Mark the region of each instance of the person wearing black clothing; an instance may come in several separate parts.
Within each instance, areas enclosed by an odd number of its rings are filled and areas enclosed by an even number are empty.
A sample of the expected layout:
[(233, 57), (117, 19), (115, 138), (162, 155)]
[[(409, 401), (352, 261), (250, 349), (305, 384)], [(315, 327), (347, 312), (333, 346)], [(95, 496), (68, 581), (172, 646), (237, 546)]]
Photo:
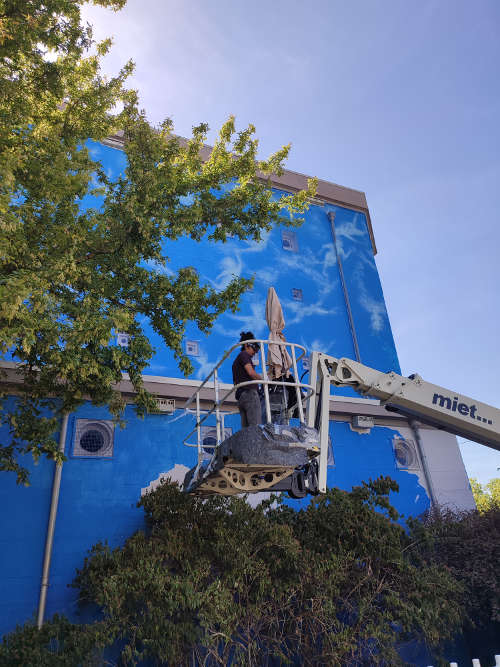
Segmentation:
[[(262, 379), (260, 374), (256, 372), (252, 363), (252, 357), (260, 348), (259, 343), (245, 343), (245, 341), (254, 339), (254, 334), (251, 332), (242, 332), (240, 340), (243, 344), (240, 352), (232, 364), (233, 382), (236, 385), (243, 382)], [(252, 425), (257, 425), (261, 423), (261, 407), (258, 392), (258, 384), (237, 388), (235, 397), (237, 401), (241, 419), (242, 428)]]

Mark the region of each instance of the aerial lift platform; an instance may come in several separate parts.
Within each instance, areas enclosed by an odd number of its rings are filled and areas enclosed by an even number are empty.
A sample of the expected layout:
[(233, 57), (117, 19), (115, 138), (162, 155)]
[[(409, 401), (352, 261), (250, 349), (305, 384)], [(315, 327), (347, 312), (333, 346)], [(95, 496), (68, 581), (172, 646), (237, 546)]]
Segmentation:
[[(271, 341), (254, 340), (247, 343), (259, 343), (263, 378), (234, 385), (222, 395), (219, 374), (221, 366), (242, 343), (237, 343), (230, 348), (183, 407), (196, 413), (196, 425), (183, 443), (198, 449), (198, 464), (185, 476), (184, 491), (201, 495), (230, 495), (268, 491), (287, 491), (292, 498), (326, 492), (329, 437), (329, 407), (331, 386), (352, 388), (361, 395), (378, 399), (388, 412), (397, 412), (408, 418), (485, 445), (500, 451), (500, 410), (448, 389), (426, 382), (417, 374), (405, 377), (393, 372), (385, 373), (346, 358), (336, 358), (320, 352), (313, 352), (309, 360), (309, 384), (299, 380), (297, 363), (305, 358), (306, 349), (298, 344), (285, 342), (279, 344), (288, 348), (292, 360), (293, 382), (286, 382), (269, 379), (266, 367), (265, 349)], [(262, 387), (266, 424), (244, 428), (225, 439), (224, 417), (231, 413), (226, 405), (237, 388), (259, 383)], [(208, 456), (201, 437), (201, 425), (214, 415), (216, 420), (216, 443)], [(213, 405), (201, 411), (200, 394), (202, 389), (213, 385)], [(290, 394), (290, 387), (295, 391), (295, 401), (290, 405), (283, 406), (283, 396)], [(292, 415), (297, 415), (297, 425), (291, 426), (287, 423)], [(189, 442), (196, 432), (197, 443)], [(279, 417), (286, 423), (276, 423)]]

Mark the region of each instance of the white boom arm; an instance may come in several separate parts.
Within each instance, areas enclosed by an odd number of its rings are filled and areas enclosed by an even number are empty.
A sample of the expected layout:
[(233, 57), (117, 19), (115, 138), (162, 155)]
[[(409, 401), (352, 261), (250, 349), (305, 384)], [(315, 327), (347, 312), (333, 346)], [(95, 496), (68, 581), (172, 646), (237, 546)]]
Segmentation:
[(406, 378), (393, 372), (385, 373), (346, 358), (339, 359), (319, 352), (313, 352), (311, 360), (311, 377), (310, 384), (316, 387), (316, 395), (309, 399), (307, 418), (308, 424), (319, 429), (321, 438), (321, 448), (319, 468), (319, 491), (325, 491), (328, 448), (328, 431), (330, 384), (337, 386), (349, 386), (362, 395), (368, 395), (381, 400), (388, 410), (400, 412), (421, 422), (486, 445), (500, 451), (500, 410), (447, 389), (427, 382), (417, 375)]

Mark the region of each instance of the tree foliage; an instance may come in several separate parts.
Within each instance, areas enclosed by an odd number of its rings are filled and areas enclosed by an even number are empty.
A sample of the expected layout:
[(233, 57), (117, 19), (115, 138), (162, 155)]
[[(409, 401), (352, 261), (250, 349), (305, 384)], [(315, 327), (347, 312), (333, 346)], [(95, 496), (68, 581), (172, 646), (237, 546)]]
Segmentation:
[[(81, 25), (80, 0), (2, 0), (0, 10), (0, 354), (12, 356), (22, 380), (22, 394), (15, 409), (3, 414), (11, 435), (0, 447), (0, 469), (15, 472), (18, 482), (28, 483), (28, 473), (16, 457), (20, 452), (62, 460), (54, 435), (61, 415), (74, 410), (85, 398), (109, 406), (115, 416), (124, 408), (122, 397), (113, 387), (127, 371), (136, 391), (140, 415), (152, 402), (141, 382), (141, 373), (154, 352), (141, 326), (145, 319), (173, 351), (184, 374), (192, 369), (181, 345), (187, 321), (192, 321), (206, 334), (220, 313), (237, 310), (240, 297), (252, 281), (236, 276), (222, 291), (203, 283), (194, 267), (187, 266), (176, 272), (167, 269), (175, 240), (182, 236), (224, 243), (228, 235), (259, 241), (263, 232), (278, 224), (298, 224), (314, 188), (278, 199), (272, 197), (268, 176), (281, 172), (290, 147), (285, 146), (265, 161), (257, 158), (258, 143), (253, 126), (237, 133), (233, 117), (224, 124), (208, 160), (200, 159), (209, 128), (204, 123), (194, 128), (191, 140), (181, 141), (174, 134), (170, 119), (153, 129), (139, 107), (136, 93), (124, 87), (133, 67), (130, 61), (114, 78), (103, 77), (99, 62), (110, 46), (109, 40), (96, 45), (92, 56), (92, 28)], [(111, 179), (85, 146), (88, 139), (100, 141), (120, 129), (124, 132), (127, 168), (121, 177)], [(110, 344), (116, 331), (129, 333), (131, 344), (126, 348)], [(125, 0), (100, 0), (100, 4), (119, 10)], [(118, 104), (124, 108), (120, 113), (112, 113)]]
[(483, 485), (474, 478), (470, 479), (471, 488), (477, 508), (479, 512), (485, 512), (496, 508), (500, 508), (500, 478), (494, 478)]
[(491, 660), (491, 654), (497, 651), (500, 632), (500, 579), (498, 573), (498, 555), (500, 551), (500, 506), (493, 504), (487, 508), (465, 512), (437, 509), (433, 511), (422, 521), (411, 521), (411, 550), (417, 552), (424, 563), (445, 568), (464, 589), (463, 605), (465, 617), (462, 629), (462, 634), (468, 645), (472, 657), (479, 657), (482, 665)]
[[(88, 626), (72, 626), (59, 618), (51, 620), (38, 640), (29, 625), (6, 638), (0, 657), (15, 658), (28, 665), (34, 655), (38, 664), (70, 664), (95, 658), (95, 651), (114, 646), (115, 653), (105, 657), (131, 666), (147, 659), (154, 664), (255, 665), (279, 664), (402, 665), (396, 644), (413, 638), (436, 647), (460, 627), (463, 588), (442, 565), (426, 563), (410, 548), (411, 539), (396, 521), (398, 515), (388, 502), (388, 494), (398, 486), (385, 477), (347, 492), (333, 489), (299, 512), (271, 500), (254, 509), (242, 498), (211, 497), (205, 500), (181, 493), (176, 485), (164, 484), (141, 500), (147, 519), (147, 533), (138, 532), (121, 547), (113, 550), (101, 544), (95, 546), (76, 578), (81, 604), (96, 603), (101, 610), (100, 620)], [(48, 662), (52, 655), (60, 662)]]
[(494, 506), (484, 511), (473, 511), (458, 513), (447, 510), (433, 511), (425, 522), (415, 521), (411, 522), (412, 534), (415, 546), (426, 562), (445, 566), (465, 587), (467, 593), (464, 600), (469, 626), (486, 626), (491, 622), (497, 623), (500, 631), (500, 579), (498, 575), (498, 555), (500, 551), (500, 507)]

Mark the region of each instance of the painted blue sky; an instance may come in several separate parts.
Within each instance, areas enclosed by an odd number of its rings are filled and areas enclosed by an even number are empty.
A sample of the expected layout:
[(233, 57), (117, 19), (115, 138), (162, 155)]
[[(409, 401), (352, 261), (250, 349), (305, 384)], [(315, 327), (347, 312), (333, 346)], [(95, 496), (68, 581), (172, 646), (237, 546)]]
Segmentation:
[[(187, 136), (192, 126), (204, 120), (215, 131), (230, 114), (235, 114), (240, 127), (255, 123), (263, 156), (290, 141), (293, 148), (287, 167), (366, 192), (378, 248), (377, 262), (403, 373), (419, 372), (425, 379), (500, 407), (498, 336), (500, 321), (497, 292), (500, 275), (500, 216), (494, 197), (500, 186), (500, 88), (497, 81), (500, 62), (500, 5), (497, 0), (441, 0), (420, 2), (353, 0), (349, 2), (318, 0), (308, 3), (286, 0), (244, 2), (240, 0), (130, 0), (124, 10), (117, 14), (97, 8), (86, 8), (83, 15), (94, 25), (96, 38), (114, 35), (115, 45), (105, 64), (111, 74), (130, 57), (137, 63), (133, 82), (152, 123), (172, 116), (178, 134)], [(466, 441), (461, 447), (468, 473), (484, 481), (500, 474), (500, 453)]]

